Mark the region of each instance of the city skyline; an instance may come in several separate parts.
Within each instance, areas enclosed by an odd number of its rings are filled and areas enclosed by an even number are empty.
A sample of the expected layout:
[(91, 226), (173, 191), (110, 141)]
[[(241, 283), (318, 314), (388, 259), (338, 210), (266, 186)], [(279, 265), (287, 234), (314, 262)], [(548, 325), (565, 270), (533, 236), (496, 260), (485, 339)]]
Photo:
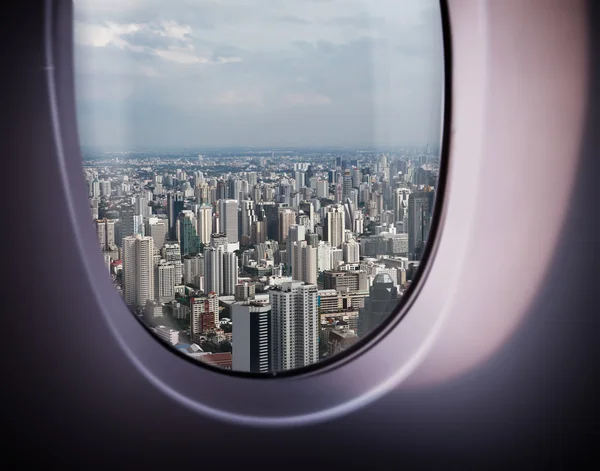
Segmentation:
[(436, 152), (423, 153), (422, 146), (396, 154), (344, 152), (332, 154), (315, 152), (280, 158), (270, 155), (241, 154), (224, 165), (217, 155), (198, 156), (194, 159), (171, 156), (122, 160), (114, 153), (84, 163), (89, 202), (103, 256), (112, 281), (133, 314), (156, 335), (178, 351), (201, 362), (236, 371), (275, 374), (309, 366), (347, 350), (387, 320), (409, 288), (421, 260), (431, 224), (440, 162)]

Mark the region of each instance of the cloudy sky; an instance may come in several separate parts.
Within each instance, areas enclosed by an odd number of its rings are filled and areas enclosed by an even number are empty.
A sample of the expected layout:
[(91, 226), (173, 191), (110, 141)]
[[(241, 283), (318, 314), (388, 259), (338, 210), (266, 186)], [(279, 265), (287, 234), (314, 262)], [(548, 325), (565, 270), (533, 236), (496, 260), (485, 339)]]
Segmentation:
[(439, 141), (443, 90), (443, 57), (440, 14), (437, 0), (75, 0), (75, 53), (79, 127), (82, 144), (118, 148), (141, 146), (332, 146), (416, 145)]

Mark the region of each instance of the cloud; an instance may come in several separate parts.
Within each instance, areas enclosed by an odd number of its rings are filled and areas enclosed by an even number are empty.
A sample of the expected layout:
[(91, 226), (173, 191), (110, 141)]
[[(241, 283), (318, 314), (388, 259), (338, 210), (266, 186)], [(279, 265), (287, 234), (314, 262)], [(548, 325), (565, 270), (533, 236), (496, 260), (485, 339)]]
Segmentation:
[(439, 134), (443, 56), (440, 46), (439, 6), (436, 0), (378, 0), (374, 2), (344, 2), (308, 0), (246, 0), (238, 2), (209, 0), (86, 0), (75, 0), (77, 106), (81, 138), (84, 144), (125, 145), (136, 144), (186, 146), (251, 145), (358, 145), (433, 141)]
[(143, 53), (181, 64), (213, 64), (235, 62), (241, 61), (240, 57), (229, 57), (221, 55), (214, 58), (197, 54), (193, 41), (192, 28), (188, 25), (183, 25), (171, 20), (154, 23), (138, 24), (134, 23), (124, 24), (109, 22), (102, 24), (93, 24), (76, 21), (75, 28), (75, 38), (77, 43), (88, 46), (97, 47), (107, 47), (112, 46), (137, 53)]
[(229, 90), (216, 96), (211, 101), (212, 103), (218, 105), (252, 105), (261, 107), (264, 106), (263, 97), (259, 92), (250, 91)]
[(303, 18), (297, 16), (289, 15), (284, 15), (286, 16), (282, 16), (278, 17), (278, 21), (287, 23), (291, 23), (301, 25), (306, 25), (311, 23), (307, 20)]
[(292, 105), (329, 105), (333, 103), (331, 98), (327, 96), (315, 93), (309, 93), (293, 93), (285, 95), (285, 103)]

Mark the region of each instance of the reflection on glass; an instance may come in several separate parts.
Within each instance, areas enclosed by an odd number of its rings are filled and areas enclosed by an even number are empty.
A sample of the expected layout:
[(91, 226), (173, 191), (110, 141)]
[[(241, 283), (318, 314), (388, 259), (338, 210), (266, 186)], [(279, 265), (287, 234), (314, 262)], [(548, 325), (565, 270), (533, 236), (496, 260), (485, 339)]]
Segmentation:
[(302, 0), (190, 1), (148, 1), (144, 2), (76, 1), (75, 41), (79, 131), (90, 204), (106, 266), (119, 293), (136, 316), (175, 349), (203, 363), (244, 372), (273, 373), (310, 365), (348, 349), (388, 318), (414, 277), (429, 233), (438, 174), (443, 90), (443, 50), (439, 5), (433, 0), (358, 2)]

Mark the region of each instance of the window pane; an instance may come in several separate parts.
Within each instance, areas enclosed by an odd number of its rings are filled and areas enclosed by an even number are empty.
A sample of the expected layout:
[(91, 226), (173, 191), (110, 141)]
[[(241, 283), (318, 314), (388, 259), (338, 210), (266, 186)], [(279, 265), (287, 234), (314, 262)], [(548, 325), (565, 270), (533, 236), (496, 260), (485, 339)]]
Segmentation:
[(326, 1), (311, 0), (75, 1), (76, 5), (75, 40), (78, 118), (85, 178), (88, 185), (90, 206), (107, 269), (130, 311), (173, 348), (207, 365), (251, 373), (283, 372), (311, 365), (351, 348), (389, 318), (414, 278), (428, 238), (439, 171), (444, 72), (440, 5), (434, 0)]

